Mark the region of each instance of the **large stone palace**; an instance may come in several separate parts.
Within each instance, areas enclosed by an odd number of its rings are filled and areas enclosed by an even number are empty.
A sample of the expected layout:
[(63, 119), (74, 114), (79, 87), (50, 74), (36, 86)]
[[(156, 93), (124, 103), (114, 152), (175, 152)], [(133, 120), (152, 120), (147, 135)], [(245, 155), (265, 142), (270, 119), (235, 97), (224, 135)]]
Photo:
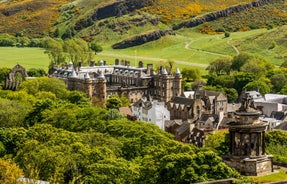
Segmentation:
[(91, 61), (89, 66), (82, 66), (81, 61), (75, 69), (72, 62), (69, 63), (67, 67), (63, 68), (54, 67), (50, 77), (55, 77), (63, 80), (69, 90), (79, 90), (85, 92), (90, 98), (95, 97), (99, 99), (104, 99), (112, 95), (116, 94), (120, 96), (124, 95), (133, 103), (144, 97), (148, 97), (160, 101), (167, 102), (173, 98), (173, 97), (181, 95), (182, 92), (181, 87), (182, 77), (178, 68), (174, 73), (169, 73), (164, 67), (160, 67), (157, 74), (155, 71), (152, 64), (147, 64), (146, 68), (141, 60), (139, 62), (137, 67), (130, 66), (130, 62), (116, 59), (114, 65), (106, 65), (105, 61), (100, 61), (96, 66), (94, 61)]

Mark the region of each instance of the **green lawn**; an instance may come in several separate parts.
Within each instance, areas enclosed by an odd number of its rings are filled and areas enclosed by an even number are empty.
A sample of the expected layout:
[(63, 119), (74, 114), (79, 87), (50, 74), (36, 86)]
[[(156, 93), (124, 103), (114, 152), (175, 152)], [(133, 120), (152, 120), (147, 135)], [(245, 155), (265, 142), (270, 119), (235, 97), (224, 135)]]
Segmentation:
[(48, 55), (44, 54), (44, 50), (39, 48), (27, 48), (7, 47), (0, 47), (0, 67), (7, 67), (11, 68), (15, 66), (16, 64), (20, 64), (21, 65), (27, 69), (32, 68), (41, 68), (45, 70), (48, 70), (49, 60)]
[(273, 182), (286, 181), (287, 179), (287, 175), (285, 170), (281, 169), (278, 172), (271, 174), (263, 176), (251, 177), (250, 177), (254, 182), (261, 183), (268, 183)]

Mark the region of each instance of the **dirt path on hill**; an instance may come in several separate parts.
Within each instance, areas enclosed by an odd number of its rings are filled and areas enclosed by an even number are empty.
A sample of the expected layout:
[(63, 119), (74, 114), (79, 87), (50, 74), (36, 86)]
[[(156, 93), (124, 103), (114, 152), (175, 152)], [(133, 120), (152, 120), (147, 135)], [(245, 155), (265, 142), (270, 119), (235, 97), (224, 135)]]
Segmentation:
[(227, 43), (229, 45), (234, 49), (238, 56), (240, 54), (239, 49), (238, 51), (237, 47), (230, 43), (230, 40), (228, 40)]
[(213, 55), (222, 56), (230, 56), (228, 55), (222, 54), (214, 52), (207, 51), (200, 49), (195, 48), (191, 48), (189, 47), (193, 42), (192, 40), (191, 42), (187, 42), (185, 43), (185, 47), (184, 48), (189, 50), (193, 50), (199, 52)]
[[(140, 60), (147, 60), (161, 62), (165, 62), (169, 60), (167, 59), (158, 58), (148, 57), (135, 56), (125, 55), (116, 54), (102, 53), (97, 53), (97, 55), (102, 56), (109, 56), (117, 58), (126, 58)], [(187, 61), (174, 60), (174, 61), (176, 64), (180, 64), (189, 66), (193, 66), (205, 68), (209, 65), (205, 64), (195, 63), (191, 63)]]

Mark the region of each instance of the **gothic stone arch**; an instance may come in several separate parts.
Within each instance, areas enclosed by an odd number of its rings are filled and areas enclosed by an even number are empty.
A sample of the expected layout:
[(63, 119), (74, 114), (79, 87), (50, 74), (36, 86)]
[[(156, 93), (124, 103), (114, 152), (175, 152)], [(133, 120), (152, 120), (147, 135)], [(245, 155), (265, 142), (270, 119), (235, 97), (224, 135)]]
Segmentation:
[[(6, 78), (5, 83), (3, 85), (3, 89), (8, 90), (14, 90), (20, 85), (21, 81), (24, 81), (28, 76), (26, 72), (25, 68), (18, 64), (11, 70), (11, 71)], [(20, 80), (15, 76), (19, 73), (21, 77), (21, 80)]]

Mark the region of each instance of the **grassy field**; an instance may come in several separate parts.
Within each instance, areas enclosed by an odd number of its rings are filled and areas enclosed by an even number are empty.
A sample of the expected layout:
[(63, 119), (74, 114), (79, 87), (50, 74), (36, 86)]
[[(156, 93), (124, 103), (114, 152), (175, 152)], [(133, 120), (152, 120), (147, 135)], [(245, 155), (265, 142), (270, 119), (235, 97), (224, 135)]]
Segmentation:
[[(212, 61), (221, 57), (229, 56), (232, 57), (238, 54), (235, 49), (236, 47), (239, 52), (247, 52), (258, 55), (279, 66), (284, 60), (284, 56), (278, 58), (278, 53), (284, 54), (285, 46), (283, 45), (279, 45), (274, 49), (270, 50), (268, 44), (274, 42), (274, 38), (273, 36), (257, 39), (263, 35), (271, 35), (282, 29), (285, 30), (287, 27), (283, 28), (271, 30), (264, 29), (260, 29), (244, 32), (231, 33), (230, 37), (225, 38), (223, 34), (211, 35), (197, 33), (192, 29), (184, 29), (176, 32), (176, 36), (168, 36), (146, 44), (125, 49), (112, 49), (109, 44), (104, 46), (104, 50), (101, 54), (101, 56), (116, 55), (128, 58), (144, 57), (148, 60), (156, 61), (157, 58), (159, 63), (164, 60), (172, 60), (179, 64), (182, 63), (195, 63), (203, 69)], [(266, 44), (260, 46), (264, 38)]]
[(32, 68), (41, 68), (45, 70), (48, 70), (49, 60), (48, 55), (44, 54), (44, 50), (39, 48), (27, 48), (7, 47), (0, 47), (0, 67), (7, 67), (11, 68), (15, 66), (16, 64), (20, 64), (21, 65), (27, 69)]
[(251, 177), (250, 177), (254, 182), (261, 183), (268, 183), (273, 182), (286, 181), (287, 179), (287, 175), (285, 170), (281, 169), (278, 172), (271, 174), (263, 176)]
[[(232, 57), (238, 54), (238, 52), (246, 52), (258, 55), (279, 66), (287, 58), (287, 54), (285, 51), (287, 48), (287, 41), (284, 35), (287, 30), (287, 25), (269, 30), (265, 29), (260, 29), (244, 32), (231, 33), (230, 37), (226, 37), (222, 34), (212, 35), (203, 34), (196, 32), (196, 28), (192, 29), (183, 29), (176, 32), (176, 36), (167, 36), (153, 42), (150, 42), (146, 44), (125, 49), (112, 49), (110, 43), (103, 45), (104, 51), (95, 56), (95, 60), (106, 60), (108, 64), (113, 64), (115, 59), (115, 58), (129, 60), (132, 65), (137, 65), (138, 61), (142, 61), (146, 64), (151, 63), (157, 66), (169, 60), (175, 61), (175, 67), (183, 68), (186, 67), (191, 67), (198, 68), (202, 74), (206, 74), (206, 70), (205, 70), (209, 63), (219, 58), (228, 56)], [(49, 63), (49, 59), (47, 55), (43, 53), (43, 50), (38, 48), (15, 48), (7, 47), (5, 48), (0, 48), (0, 66), (12, 67), (18, 63), (27, 68), (43, 68), (47, 69)], [(274, 43), (274, 48), (272, 49), (268, 48)]]

